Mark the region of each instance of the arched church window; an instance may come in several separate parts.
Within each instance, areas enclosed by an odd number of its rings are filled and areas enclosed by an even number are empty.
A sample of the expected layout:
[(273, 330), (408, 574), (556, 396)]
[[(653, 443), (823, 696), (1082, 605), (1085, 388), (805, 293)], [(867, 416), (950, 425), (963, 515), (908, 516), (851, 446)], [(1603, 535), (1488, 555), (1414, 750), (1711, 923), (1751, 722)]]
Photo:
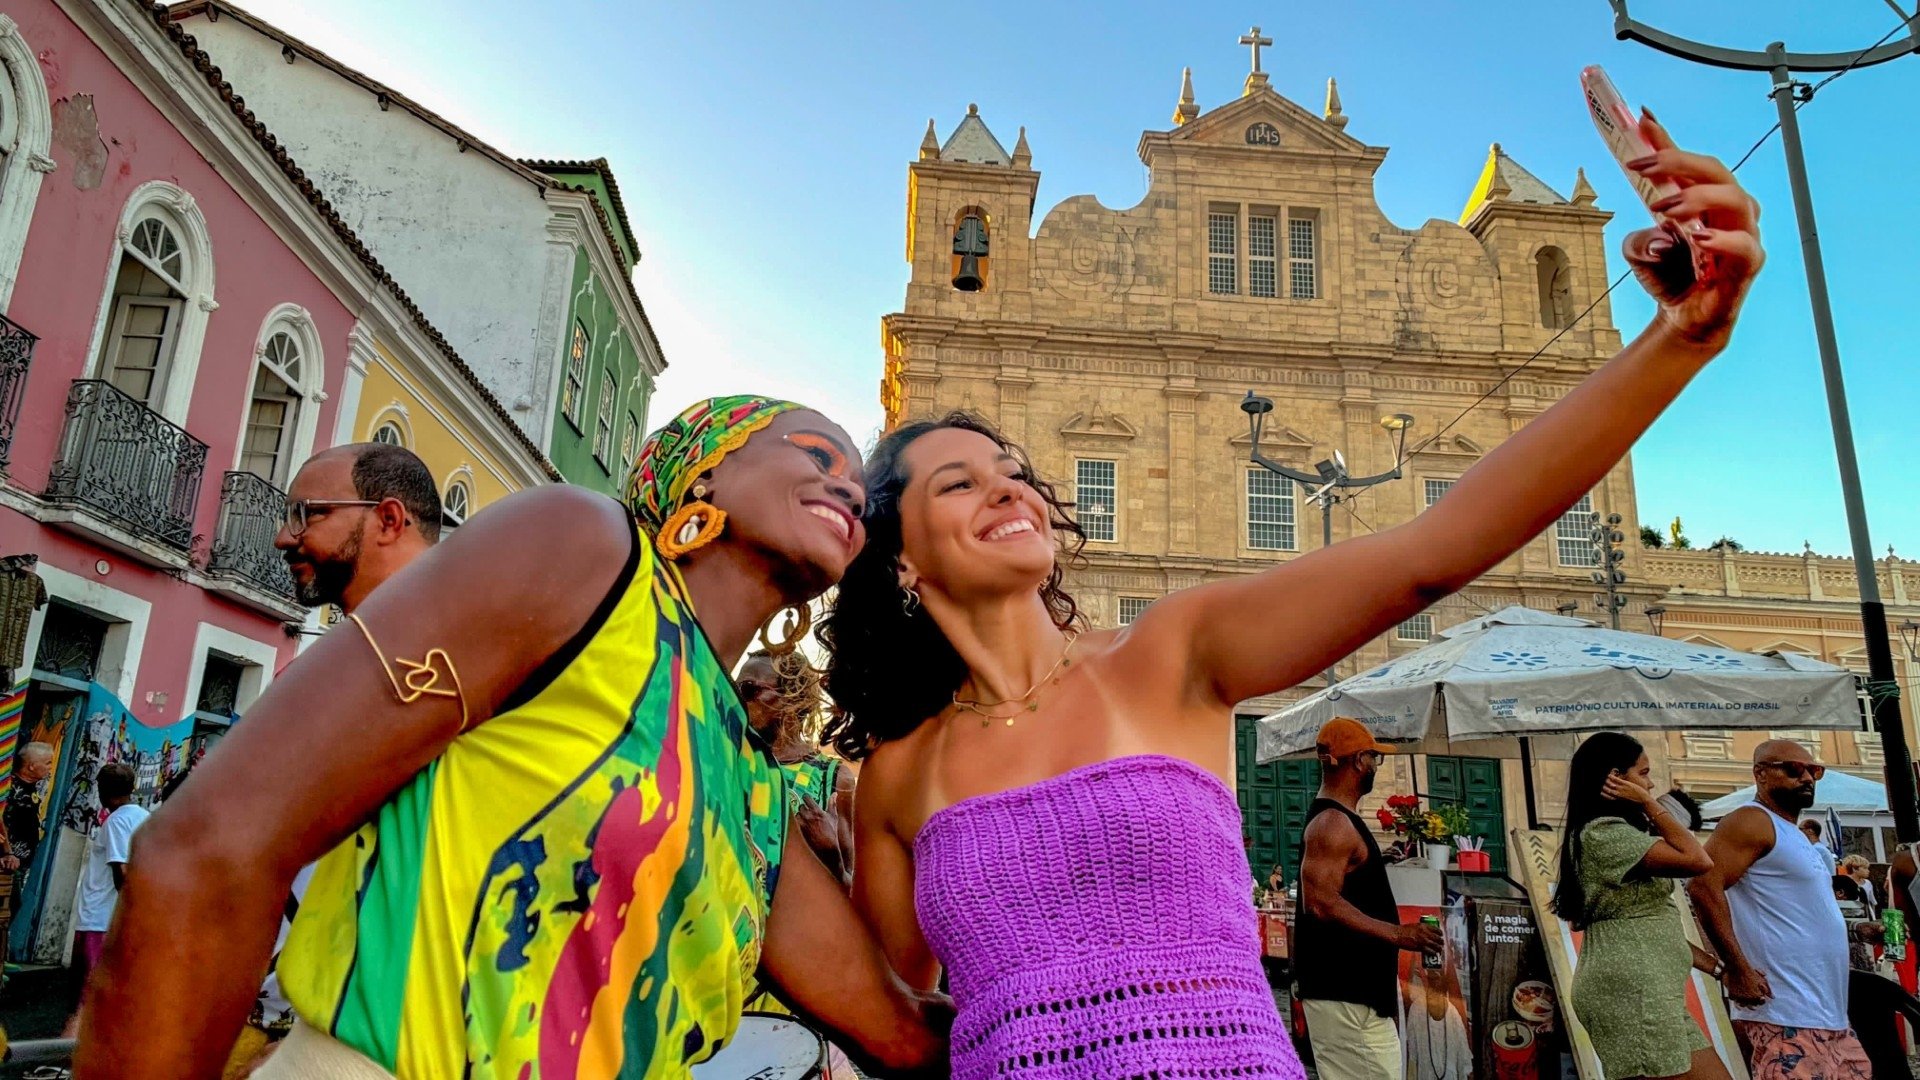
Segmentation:
[(1550, 329), (1561, 329), (1571, 326), (1574, 319), (1570, 264), (1564, 251), (1557, 247), (1548, 246), (1541, 249), (1536, 256), (1538, 299), (1541, 326)]

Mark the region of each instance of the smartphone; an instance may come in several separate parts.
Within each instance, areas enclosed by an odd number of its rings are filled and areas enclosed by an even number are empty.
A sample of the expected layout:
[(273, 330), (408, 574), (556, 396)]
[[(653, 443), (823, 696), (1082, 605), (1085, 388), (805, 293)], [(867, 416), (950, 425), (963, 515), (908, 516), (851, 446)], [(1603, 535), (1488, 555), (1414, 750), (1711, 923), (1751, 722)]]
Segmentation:
[(1647, 206), (1680, 192), (1678, 186), (1670, 181), (1655, 183), (1629, 167), (1626, 163), (1651, 155), (1655, 149), (1642, 132), (1639, 119), (1622, 97), (1601, 67), (1594, 65), (1582, 69), (1581, 81), (1590, 115), (1597, 130), (1634, 188)]

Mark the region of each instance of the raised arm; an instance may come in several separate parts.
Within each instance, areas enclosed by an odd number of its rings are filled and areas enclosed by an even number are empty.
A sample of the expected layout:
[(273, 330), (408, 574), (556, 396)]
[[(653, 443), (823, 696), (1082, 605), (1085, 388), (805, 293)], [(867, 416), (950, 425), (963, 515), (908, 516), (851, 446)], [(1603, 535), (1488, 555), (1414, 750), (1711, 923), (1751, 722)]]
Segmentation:
[(1650, 876), (1670, 878), (1694, 878), (1711, 870), (1714, 864), (1706, 850), (1692, 833), (1674, 817), (1652, 792), (1615, 771), (1604, 780), (1603, 793), (1607, 799), (1637, 803), (1642, 807), (1659, 838), (1642, 857), (1639, 868)]
[[(373, 649), (355, 626), (341, 624), (289, 665), (196, 771), (196, 777), (138, 830), (100, 976), (90, 981), (75, 1064), (81, 1080), (152, 1080), (217, 1075), (254, 1000), (297, 871), (347, 837), (462, 730), (461, 704), (431, 695), (403, 705)], [(464, 692), (468, 723), (478, 723), (586, 621), (631, 554), (634, 533), (618, 504), (580, 489), (554, 485), (505, 498), (379, 589), (358, 612), (389, 663), (443, 649)]]
[(1681, 201), (1664, 210), (1676, 228), (1702, 230), (1690, 249), (1666, 232), (1641, 232), (1630, 236), (1625, 256), (1661, 306), (1654, 322), (1616, 357), (1468, 471), (1437, 504), (1405, 525), (1322, 549), (1264, 573), (1213, 583), (1168, 597), (1145, 613), (1135, 628), (1153, 627), (1154, 649), (1176, 650), (1191, 658), (1192, 677), (1219, 702), (1230, 704), (1295, 685), (1391, 627), (1479, 577), (1533, 538), (1597, 485), (1696, 374), (1724, 348), (1747, 288), (1764, 259), (1757, 236), (1757, 206), (1716, 159), (1681, 152), (1654, 126), (1655, 144), (1665, 147), (1643, 163), (1642, 174), (1682, 185)]
[(1763, 809), (1747, 806), (1722, 819), (1705, 845), (1713, 867), (1688, 883), (1688, 891), (1702, 927), (1725, 966), (1723, 982), (1730, 997), (1740, 1004), (1757, 1005), (1770, 999), (1771, 991), (1764, 971), (1755, 967), (1744, 953), (1734, 929), (1725, 890), (1738, 883), (1757, 860), (1771, 850), (1774, 830)]

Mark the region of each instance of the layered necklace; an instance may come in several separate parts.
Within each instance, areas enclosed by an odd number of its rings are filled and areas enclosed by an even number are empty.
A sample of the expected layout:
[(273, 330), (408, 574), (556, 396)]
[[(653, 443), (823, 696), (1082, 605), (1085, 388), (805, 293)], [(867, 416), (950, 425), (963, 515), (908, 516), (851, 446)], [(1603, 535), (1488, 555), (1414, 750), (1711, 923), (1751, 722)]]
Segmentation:
[[(983, 728), (993, 721), (1000, 720), (1010, 727), (1021, 712), (1032, 713), (1039, 709), (1038, 695), (1046, 688), (1057, 683), (1072, 663), (1071, 654), (1079, 634), (1077, 630), (1068, 630), (1063, 650), (1058, 660), (1048, 672), (1032, 684), (1024, 694), (995, 702), (962, 699), (956, 689), (951, 701), (955, 708), (980, 716)], [(1009, 708), (1010, 712), (996, 712)]]

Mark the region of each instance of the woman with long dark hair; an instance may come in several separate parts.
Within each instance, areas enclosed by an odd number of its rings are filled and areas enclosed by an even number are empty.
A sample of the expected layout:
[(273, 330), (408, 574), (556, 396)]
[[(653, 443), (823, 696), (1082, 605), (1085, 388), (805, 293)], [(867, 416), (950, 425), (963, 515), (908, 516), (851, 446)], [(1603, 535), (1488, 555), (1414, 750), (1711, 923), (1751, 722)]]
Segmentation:
[(1678, 151), (1649, 118), (1661, 150), (1635, 168), (1685, 190), (1665, 211), (1677, 232), (1646, 231), (1629, 239), (1628, 260), (1659, 305), (1654, 323), (1618, 356), (1470, 470), (1438, 504), (1405, 525), (1307, 554), (1258, 574), (1234, 575), (1163, 597), (1125, 629), (1090, 630), (1061, 579), (1079, 532), (1066, 502), (1033, 472), (1021, 447), (964, 413), (906, 424), (882, 437), (868, 462), (867, 547), (848, 569), (825, 627), (828, 689), (845, 713), (829, 730), (843, 756), (865, 758), (856, 824), (855, 904), (878, 931), (896, 971), (919, 987), (935, 986), (945, 966), (958, 1010), (951, 1045), (958, 1080), (1100, 1077), (1145, 1074), (1298, 1077), (1301, 1070), (1264, 978), (1232, 780), (1231, 721), (1237, 703), (1293, 686), (1497, 565), (1591, 490), (1698, 371), (1725, 347), (1743, 296), (1763, 260), (1756, 233), (1757, 207), (1719, 161)]
[(1640, 742), (1623, 733), (1603, 732), (1590, 737), (1576, 750), (1570, 766), (1565, 827), (1553, 910), (1564, 921), (1584, 932), (1572, 996), (1574, 1011), (1590, 1038), (1607, 1077), (1688, 1077), (1694, 1080), (1719, 1080), (1730, 1075), (1687, 1010), (1685, 985), (1694, 966), (1718, 976), (1719, 962), (1687, 942), (1680, 910), (1673, 902), (1673, 879), (1697, 877), (1713, 867), (1705, 849), (1653, 792), (1648, 759)]

